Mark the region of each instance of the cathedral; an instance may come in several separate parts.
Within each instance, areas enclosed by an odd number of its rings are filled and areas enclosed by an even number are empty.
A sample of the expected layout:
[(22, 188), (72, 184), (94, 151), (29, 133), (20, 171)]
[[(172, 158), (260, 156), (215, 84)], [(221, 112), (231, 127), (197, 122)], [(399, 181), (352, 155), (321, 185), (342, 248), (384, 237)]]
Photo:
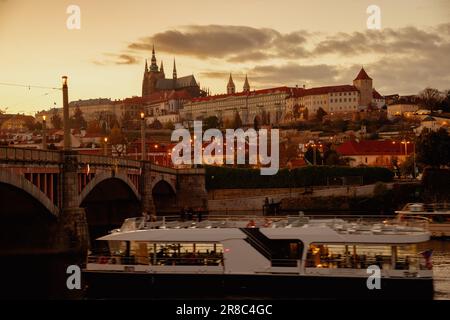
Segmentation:
[(174, 59), (173, 71), (173, 75), (172, 79), (166, 78), (162, 60), (159, 69), (157, 64), (154, 46), (152, 52), (151, 64), (149, 69), (146, 59), (142, 88), (142, 97), (148, 97), (155, 93), (179, 91), (187, 91), (192, 98), (201, 96), (203, 93), (193, 75), (181, 77), (177, 76), (176, 64)]

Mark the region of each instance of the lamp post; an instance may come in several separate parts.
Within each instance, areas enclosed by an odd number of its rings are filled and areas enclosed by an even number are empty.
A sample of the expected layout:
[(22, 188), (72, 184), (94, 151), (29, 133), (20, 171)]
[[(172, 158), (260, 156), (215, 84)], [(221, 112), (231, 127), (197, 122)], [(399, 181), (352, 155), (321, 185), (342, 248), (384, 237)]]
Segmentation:
[(317, 165), (317, 148), (322, 147), (322, 144), (317, 144), (314, 142), (311, 144), (308, 145), (311, 146), (313, 150), (313, 164), (316, 165)]
[(145, 113), (143, 112), (140, 113), (141, 121), (141, 160), (144, 161), (146, 160), (146, 150), (145, 131)]
[(64, 135), (64, 150), (68, 151), (71, 150), (71, 141), (70, 124), (69, 105), (67, 77), (68, 76), (63, 76), (62, 79), (63, 104), (63, 113)]
[(108, 137), (104, 137), (104, 156), (105, 156), (109, 155), (107, 154), (108, 152), (107, 153), (108, 143)]
[(46, 117), (44, 114), (43, 118), (42, 127), (42, 149), (45, 150), (47, 149), (47, 145), (46, 128)]

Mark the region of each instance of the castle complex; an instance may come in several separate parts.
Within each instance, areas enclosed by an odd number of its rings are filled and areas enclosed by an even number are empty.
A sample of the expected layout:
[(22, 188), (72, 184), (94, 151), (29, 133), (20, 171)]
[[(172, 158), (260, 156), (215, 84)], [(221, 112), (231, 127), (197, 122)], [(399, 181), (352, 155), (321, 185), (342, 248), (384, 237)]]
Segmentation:
[(287, 122), (296, 118), (295, 114), (308, 115), (313, 118), (320, 108), (329, 115), (355, 112), (365, 110), (369, 108), (382, 108), (385, 104), (385, 100), (373, 87), (373, 81), (362, 67), (351, 85), (339, 85), (309, 88), (287, 87), (271, 88), (251, 91), (249, 82), (246, 76), (242, 92), (237, 91), (231, 74), (227, 84), (227, 94), (202, 97), (192, 99), (186, 103), (180, 111), (180, 118), (187, 120), (199, 120), (214, 116), (224, 123), (234, 120), (238, 114), (244, 125), (269, 125)]

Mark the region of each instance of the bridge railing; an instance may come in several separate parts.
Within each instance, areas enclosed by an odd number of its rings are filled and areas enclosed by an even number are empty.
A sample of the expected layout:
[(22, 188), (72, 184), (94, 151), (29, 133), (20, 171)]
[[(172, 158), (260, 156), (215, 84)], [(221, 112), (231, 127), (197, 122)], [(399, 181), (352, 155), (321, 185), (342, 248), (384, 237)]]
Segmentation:
[(34, 162), (39, 161), (43, 162), (60, 163), (61, 161), (61, 153), (57, 151), (36, 149), (21, 148), (0, 146), (0, 160), (7, 161), (13, 161)]
[(141, 162), (136, 160), (121, 158), (104, 156), (90, 155), (86, 155), (80, 154), (76, 157), (78, 157), (78, 162), (83, 164), (96, 165), (113, 166), (126, 167), (137, 168), (141, 168)]

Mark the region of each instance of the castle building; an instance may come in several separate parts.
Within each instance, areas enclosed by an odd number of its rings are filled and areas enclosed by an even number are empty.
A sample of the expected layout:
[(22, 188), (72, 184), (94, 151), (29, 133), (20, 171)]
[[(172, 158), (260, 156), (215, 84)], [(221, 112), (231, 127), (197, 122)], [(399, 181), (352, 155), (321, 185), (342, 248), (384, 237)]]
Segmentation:
[(308, 88), (300, 88), (293, 91), (293, 93), (286, 103), (285, 121), (297, 119), (300, 114), (300, 119), (307, 120), (304, 115), (308, 115), (309, 118), (314, 117), (318, 110), (321, 109), (331, 116), (335, 115), (350, 114), (356, 112), (363, 111), (372, 108), (381, 109), (385, 104), (385, 98), (377, 92), (373, 86), (373, 81), (362, 67), (357, 76), (353, 81), (353, 85), (339, 85)]
[(230, 75), (227, 86), (227, 93), (225, 94), (195, 98), (189, 101), (179, 110), (181, 119), (189, 121), (205, 119), (209, 117), (217, 117), (219, 121), (225, 124), (233, 122), (237, 113), (244, 125), (259, 127), (259, 126), (268, 125), (279, 123), (286, 107), (286, 100), (292, 93), (293, 88), (281, 87), (250, 91), (250, 85), (247, 76), (246, 76), (242, 92), (236, 92), (236, 87), (231, 74)]
[(174, 59), (173, 70), (173, 75), (172, 79), (166, 78), (162, 60), (160, 68), (158, 69), (154, 46), (153, 49), (150, 67), (149, 67), (146, 59), (142, 87), (142, 97), (147, 97), (157, 92), (167, 92), (184, 90), (189, 92), (192, 97), (197, 97), (201, 96), (202, 92), (194, 76), (192, 75), (180, 77), (177, 76), (176, 64)]
[(241, 92), (237, 92), (231, 73), (226, 88), (226, 94), (195, 98), (184, 104), (183, 108), (180, 108), (180, 117), (185, 120), (198, 120), (213, 116), (218, 117), (221, 122), (231, 122), (238, 113), (244, 125), (258, 124), (263, 125), (271, 125), (294, 120), (313, 118), (320, 108), (330, 115), (350, 114), (371, 108), (381, 108), (385, 103), (385, 99), (373, 87), (373, 81), (362, 67), (351, 85), (340, 85), (309, 88), (287, 87), (272, 88), (251, 91), (247, 75)]

